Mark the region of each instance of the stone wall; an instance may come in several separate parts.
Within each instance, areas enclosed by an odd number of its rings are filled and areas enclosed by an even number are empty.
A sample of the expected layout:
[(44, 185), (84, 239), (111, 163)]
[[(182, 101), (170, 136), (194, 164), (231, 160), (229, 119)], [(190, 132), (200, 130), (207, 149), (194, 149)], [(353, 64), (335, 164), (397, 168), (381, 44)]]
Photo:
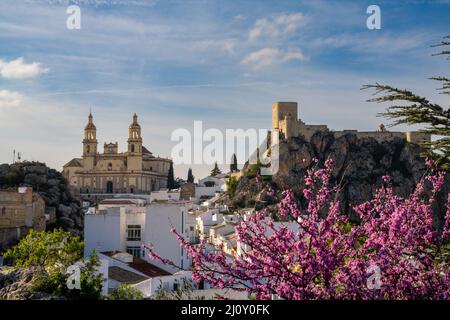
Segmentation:
[(44, 224), (44, 230), (45, 228), (45, 201), (37, 194), (32, 192), (32, 188), (24, 188), (19, 188), (19, 191), (0, 191), (0, 228), (20, 227), (24, 226), (31, 227), (38, 229), (42, 229), (42, 224)]

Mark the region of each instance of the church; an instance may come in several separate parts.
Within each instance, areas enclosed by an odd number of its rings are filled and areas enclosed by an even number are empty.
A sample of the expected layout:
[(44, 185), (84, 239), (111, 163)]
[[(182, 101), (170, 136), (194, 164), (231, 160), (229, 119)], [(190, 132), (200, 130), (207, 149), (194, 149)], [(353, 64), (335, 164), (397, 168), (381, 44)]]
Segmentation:
[(96, 137), (96, 127), (94, 124), (92, 114), (89, 114), (88, 122), (84, 129), (83, 152), (82, 157), (73, 159), (63, 166), (63, 174), (71, 186), (77, 190), (82, 194), (97, 194), (132, 193), (147, 194), (151, 192), (162, 188), (166, 188), (167, 184), (168, 172), (172, 162), (171, 160), (166, 158), (156, 157), (143, 145), (141, 134), (141, 127), (138, 123), (138, 118), (136, 114), (133, 115), (132, 122), (129, 127), (128, 144), (128, 148), (126, 152), (118, 153), (118, 143), (104, 143), (104, 153), (98, 153), (98, 143)]

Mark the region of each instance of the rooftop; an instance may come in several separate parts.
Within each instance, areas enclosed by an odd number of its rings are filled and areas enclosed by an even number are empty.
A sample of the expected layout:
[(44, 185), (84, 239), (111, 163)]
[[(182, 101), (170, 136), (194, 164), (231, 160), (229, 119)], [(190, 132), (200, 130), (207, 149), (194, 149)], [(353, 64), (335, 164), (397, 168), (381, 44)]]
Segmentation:
[(135, 273), (116, 266), (113, 266), (108, 268), (108, 277), (121, 283), (131, 284), (135, 284), (143, 281), (148, 279), (148, 278)]
[(137, 205), (135, 206), (143, 205), (145, 204), (145, 200), (141, 199), (131, 198), (109, 198), (111, 199), (106, 199), (100, 202), (101, 205)]
[[(142, 259), (138, 257), (133, 257), (133, 258), (132, 262), (126, 263), (129, 267), (130, 267), (144, 274), (149, 277), (152, 277), (167, 276), (172, 274)], [(105, 252), (101, 252), (101, 254), (105, 255), (113, 259), (116, 254), (121, 253), (120, 251), (109, 251)], [(123, 262), (121, 263), (125, 263), (124, 261), (119, 260), (117, 260)], [(124, 275), (123, 271), (121, 274)], [(116, 271), (116, 275), (117, 273), (119, 271)]]

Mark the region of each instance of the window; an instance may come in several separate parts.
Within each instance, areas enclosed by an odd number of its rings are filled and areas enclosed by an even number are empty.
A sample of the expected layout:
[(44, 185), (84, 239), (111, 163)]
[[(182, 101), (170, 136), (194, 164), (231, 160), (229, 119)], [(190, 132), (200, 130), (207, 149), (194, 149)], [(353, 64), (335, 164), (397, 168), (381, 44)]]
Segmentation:
[(135, 152), (135, 147), (132, 143), (131, 148), (131, 152)]
[(6, 209), (4, 206), (2, 209), (2, 215), (5, 215), (6, 213)]
[(112, 163), (108, 163), (108, 171), (111, 171), (112, 169)]
[(141, 226), (139, 225), (128, 225), (127, 230), (127, 241), (140, 241), (141, 239)]
[(127, 253), (128, 253), (136, 257), (143, 257), (144, 255), (144, 249), (143, 251), (141, 247), (127, 247), (126, 249)]
[(113, 182), (111, 181), (107, 181), (106, 188), (106, 193), (113, 193)]

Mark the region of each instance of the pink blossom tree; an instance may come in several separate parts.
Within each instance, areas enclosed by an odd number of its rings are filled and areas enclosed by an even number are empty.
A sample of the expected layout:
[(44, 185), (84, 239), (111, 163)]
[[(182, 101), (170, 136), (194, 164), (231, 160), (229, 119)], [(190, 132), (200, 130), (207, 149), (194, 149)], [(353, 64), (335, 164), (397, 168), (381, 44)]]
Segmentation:
[[(248, 250), (232, 259), (219, 248), (208, 250), (209, 246), (204, 239), (200, 244), (190, 244), (174, 229), (182, 247), (188, 251), (193, 263), (193, 278), (197, 281), (204, 281), (215, 287), (244, 290), (255, 295), (257, 299), (270, 299), (275, 295), (283, 299), (450, 299), (450, 271), (448, 261), (439, 261), (439, 256), (450, 231), (450, 193), (447, 197), (447, 208), (444, 224), (440, 232), (433, 224), (433, 202), (436, 195), (443, 187), (445, 176), (429, 163), (430, 170), (418, 183), (413, 193), (405, 198), (395, 195), (389, 177), (383, 177), (383, 184), (376, 192), (373, 199), (353, 208), (362, 220), (358, 225), (350, 223), (346, 214), (341, 212), (338, 198), (339, 188), (329, 186), (333, 164), (332, 160), (328, 160), (322, 169), (315, 166), (307, 171), (303, 195), (307, 201), (307, 209), (302, 210), (291, 191), (284, 191), (282, 200), (278, 205), (278, 216), (295, 224), (295, 228), (289, 228), (270, 219), (264, 210), (252, 214), (235, 227), (238, 242)], [(151, 257), (174, 266), (172, 262), (161, 258), (149, 248)]]

